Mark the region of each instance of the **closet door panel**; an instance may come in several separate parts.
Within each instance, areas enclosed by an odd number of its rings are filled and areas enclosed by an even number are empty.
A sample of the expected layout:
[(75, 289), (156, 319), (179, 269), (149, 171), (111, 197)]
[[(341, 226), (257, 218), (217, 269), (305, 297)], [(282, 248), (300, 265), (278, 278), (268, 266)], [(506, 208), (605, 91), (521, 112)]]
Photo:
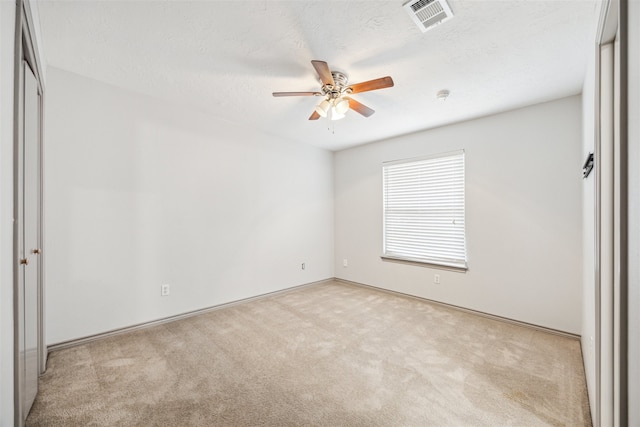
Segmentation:
[(24, 369), (25, 381), (23, 414), (27, 414), (37, 394), (38, 378), (38, 330), (39, 326), (38, 309), (38, 280), (40, 265), (39, 230), (40, 194), (40, 146), (39, 141), (40, 133), (39, 100), (37, 80), (28, 65), (24, 63), (24, 149), (23, 169), (24, 177), (23, 193), (24, 207), (23, 211), (24, 239), (24, 257), (28, 262), (24, 264), (23, 297), (24, 305), (23, 309), (24, 341)]

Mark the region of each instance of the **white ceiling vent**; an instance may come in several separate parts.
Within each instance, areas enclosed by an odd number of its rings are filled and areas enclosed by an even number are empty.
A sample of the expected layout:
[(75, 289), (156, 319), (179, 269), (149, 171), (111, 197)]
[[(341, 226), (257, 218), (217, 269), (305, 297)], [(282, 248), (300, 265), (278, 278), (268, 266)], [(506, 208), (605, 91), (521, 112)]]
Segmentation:
[(403, 5), (413, 20), (423, 32), (453, 17), (453, 13), (449, 5), (446, 0), (410, 0)]

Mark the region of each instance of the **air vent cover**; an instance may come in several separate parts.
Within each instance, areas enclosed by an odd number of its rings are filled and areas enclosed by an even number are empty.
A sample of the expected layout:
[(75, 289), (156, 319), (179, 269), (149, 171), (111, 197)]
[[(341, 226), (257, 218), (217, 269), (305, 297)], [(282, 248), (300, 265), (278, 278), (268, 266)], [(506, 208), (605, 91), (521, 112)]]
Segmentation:
[(423, 33), (435, 26), (453, 17), (453, 13), (449, 5), (446, 0), (410, 0), (404, 4), (403, 7), (408, 12), (412, 19), (418, 26)]

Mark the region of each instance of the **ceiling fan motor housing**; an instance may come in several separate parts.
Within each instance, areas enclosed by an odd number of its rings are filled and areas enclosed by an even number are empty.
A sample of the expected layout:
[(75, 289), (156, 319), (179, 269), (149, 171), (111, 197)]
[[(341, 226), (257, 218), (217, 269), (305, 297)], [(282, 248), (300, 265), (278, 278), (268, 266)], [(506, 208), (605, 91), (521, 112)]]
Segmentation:
[(335, 83), (335, 86), (342, 88), (342, 87), (346, 87), (348, 80), (348, 76), (345, 74), (341, 72), (337, 71), (331, 71), (331, 73)]
[(334, 81), (334, 86), (329, 84), (323, 85), (322, 90), (325, 95), (328, 95), (329, 99), (335, 99), (339, 97), (344, 93), (347, 92), (347, 88), (348, 76), (342, 72), (336, 71), (330, 71)]

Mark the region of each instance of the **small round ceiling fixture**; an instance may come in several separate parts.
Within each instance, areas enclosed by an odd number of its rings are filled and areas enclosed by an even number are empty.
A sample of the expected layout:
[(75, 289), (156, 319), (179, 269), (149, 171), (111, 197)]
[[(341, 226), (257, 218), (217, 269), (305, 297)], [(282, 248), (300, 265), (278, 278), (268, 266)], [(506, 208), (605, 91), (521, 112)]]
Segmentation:
[(444, 89), (437, 92), (436, 97), (439, 100), (444, 102), (449, 96), (451, 91)]

